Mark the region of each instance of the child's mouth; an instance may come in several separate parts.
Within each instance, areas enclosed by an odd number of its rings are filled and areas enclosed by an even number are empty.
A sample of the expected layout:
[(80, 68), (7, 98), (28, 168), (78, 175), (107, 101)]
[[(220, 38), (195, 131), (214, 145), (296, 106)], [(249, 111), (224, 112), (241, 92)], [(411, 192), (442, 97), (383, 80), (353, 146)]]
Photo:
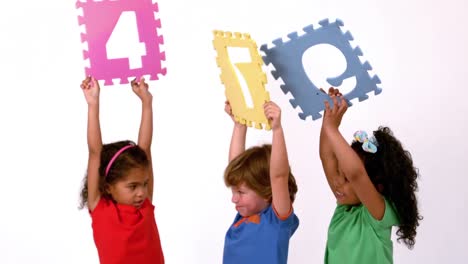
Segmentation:
[(335, 191), (335, 196), (336, 194), (337, 199), (340, 199), (344, 197), (344, 194), (338, 191)]

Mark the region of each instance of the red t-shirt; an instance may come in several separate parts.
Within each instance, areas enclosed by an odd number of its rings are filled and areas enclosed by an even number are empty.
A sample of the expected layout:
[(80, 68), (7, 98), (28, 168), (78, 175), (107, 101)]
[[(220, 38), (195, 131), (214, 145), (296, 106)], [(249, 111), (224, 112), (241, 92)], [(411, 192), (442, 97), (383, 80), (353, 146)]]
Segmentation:
[(91, 213), (94, 240), (98, 251), (100, 262), (102, 264), (164, 264), (164, 259), (157, 227), (154, 214), (154, 207), (147, 198), (139, 209), (130, 205), (117, 204), (107, 199), (101, 198), (94, 210)]

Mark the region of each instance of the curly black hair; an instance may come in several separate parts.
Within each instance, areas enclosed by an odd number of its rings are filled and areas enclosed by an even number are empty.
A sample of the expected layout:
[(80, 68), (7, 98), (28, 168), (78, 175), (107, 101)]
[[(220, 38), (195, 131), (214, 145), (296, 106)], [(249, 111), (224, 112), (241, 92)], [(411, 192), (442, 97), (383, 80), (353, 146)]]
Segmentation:
[[(100, 161), (101, 161), (98, 173), (99, 173), (99, 186), (98, 186), (101, 196), (106, 199), (113, 200), (109, 192), (108, 194), (108, 186), (122, 179), (127, 175), (128, 171), (134, 168), (145, 167), (149, 166), (149, 161), (147, 156), (143, 149), (142, 149), (132, 141), (128, 140), (120, 141), (103, 145), (101, 150)], [(88, 177), (85, 175), (80, 195), (80, 203), (79, 208), (82, 209), (87, 206), (88, 192)], [(117, 152), (126, 145), (133, 145), (135, 146), (121, 153), (112, 165), (107, 176), (105, 176), (105, 171), (107, 166), (114, 155)]]
[(373, 134), (378, 144), (378, 149), (376, 153), (365, 152), (362, 148), (362, 143), (354, 140), (351, 146), (356, 153), (360, 156), (364, 163), (366, 171), (374, 185), (381, 194), (394, 204), (398, 214), (400, 222), (398, 229), (396, 233), (398, 237), (397, 241), (402, 240), (405, 245), (411, 250), (415, 243), (416, 230), (419, 225), (419, 221), (423, 219), (418, 210), (417, 199), (415, 193), (418, 189), (417, 179), (419, 175), (418, 169), (414, 167), (412, 157), (409, 151), (405, 150), (399, 140), (395, 138), (390, 128), (380, 126)]

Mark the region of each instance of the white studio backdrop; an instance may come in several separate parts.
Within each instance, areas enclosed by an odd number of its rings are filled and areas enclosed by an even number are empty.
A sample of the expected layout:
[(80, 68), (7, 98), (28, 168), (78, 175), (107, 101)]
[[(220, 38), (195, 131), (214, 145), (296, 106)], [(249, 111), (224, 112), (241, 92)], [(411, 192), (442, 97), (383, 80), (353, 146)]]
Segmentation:
[[(466, 194), (468, 159), (465, 154), (468, 144), (465, 137), (468, 126), (468, 108), (465, 98), (468, 54), (467, 5), (463, 0), (425, 1), (320, 0), (220, 1), (160, 0), (159, 7), (165, 44), (167, 75), (149, 83), (154, 99), (154, 124), (155, 212), (167, 264), (221, 264), (225, 232), (233, 220), (235, 211), (222, 178), (233, 124), (224, 112), (224, 88), (219, 80), (220, 69), (216, 67), (212, 30), (248, 32), (259, 46), (286, 35), (325, 18), (342, 20), (355, 39), (352, 44), (362, 47), (364, 60), (368, 60), (382, 81), (383, 93), (360, 103), (354, 100), (342, 124), (342, 132), (350, 140), (355, 129), (373, 131), (380, 125), (388, 125), (411, 152), (421, 175), (418, 196), (423, 220), (418, 230), (415, 248), (409, 251), (403, 244), (394, 243), (394, 263), (464, 263), (468, 256), (466, 248), (468, 195)], [(86, 129), (86, 104), (79, 85), (84, 76), (82, 50), (75, 1), (5, 1), (0, 8), (0, 72), (3, 81), (0, 93), (1, 180), (0, 263), (99, 263), (93, 239), (90, 218), (86, 210), (78, 210), (79, 193), (87, 162)], [(269, 81), (266, 86), (272, 100), (281, 105), (290, 161), (299, 189), (294, 207), (301, 223), (290, 243), (289, 264), (323, 263), (327, 229), (334, 209), (334, 198), (327, 186), (318, 155), (318, 142), (321, 120), (301, 120), (288, 101), (291, 96), (283, 94), (279, 87), (283, 82), (272, 79), (270, 66), (264, 66)], [(101, 121), (104, 143), (125, 139), (136, 140), (140, 118), (140, 102), (127, 85), (101, 86)], [(304, 55), (304, 65), (316, 83), (327, 87), (324, 78), (338, 74), (344, 69), (344, 58), (331, 47), (314, 47)], [(249, 129), (248, 146), (271, 141), (271, 133)]]

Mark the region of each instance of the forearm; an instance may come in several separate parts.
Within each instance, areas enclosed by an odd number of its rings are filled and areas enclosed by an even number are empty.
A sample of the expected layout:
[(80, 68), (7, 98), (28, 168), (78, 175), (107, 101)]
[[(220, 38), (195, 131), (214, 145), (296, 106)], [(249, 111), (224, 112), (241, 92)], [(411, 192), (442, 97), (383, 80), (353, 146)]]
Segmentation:
[(291, 211), (292, 202), (290, 197), (289, 188), (289, 164), (283, 129), (281, 126), (273, 129), (272, 147), (270, 161), (270, 169), (269, 169), (272, 194), (272, 200), (273, 206), (278, 216), (283, 219), (288, 216)]
[(323, 128), (322, 128), (320, 133), (319, 152), (322, 165), (326, 178), (328, 184), (332, 191), (335, 192), (334, 184), (333, 183), (335, 178), (339, 175), (338, 170), (338, 162), (333, 152), (329, 137)]
[(102, 148), (102, 142), (100, 126), (99, 117), (99, 104), (89, 104), (88, 107), (87, 141), (89, 150), (87, 180), (88, 194), (87, 204), (88, 202), (88, 208), (92, 211), (95, 207), (100, 196), (99, 187), (99, 174), (98, 172), (100, 164), (100, 156)]
[(330, 137), (325, 132), (323, 127), (320, 132), (319, 149), (319, 153), (320, 157), (323, 161), (323, 159), (335, 158), (334, 155), (332, 147), (330, 143)]
[(152, 202), (153, 196), (153, 189), (154, 181), (152, 161), (151, 148), (153, 132), (153, 115), (152, 100), (150, 96), (150, 99), (142, 101), (142, 112), (138, 140), (138, 146), (142, 148), (145, 152), (149, 161), (149, 168), (148, 191), (148, 197)]
[(245, 147), (246, 139), (247, 128), (246, 125), (238, 124), (240, 123), (235, 123), (234, 126), (232, 135), (231, 140), (229, 152), (229, 162), (236, 158), (238, 156), (245, 151)]
[(287, 178), (289, 175), (289, 164), (287, 150), (284, 135), (283, 127), (279, 127), (273, 130), (272, 147), (270, 162), (270, 178), (278, 178), (282, 177)]
[(88, 105), (88, 114), (87, 135), (87, 139), (88, 147), (90, 155), (100, 155), (100, 154), (102, 147), (102, 139), (100, 126), (99, 113), (99, 104), (96, 104), (92, 105)]
[(153, 117), (152, 100), (150, 100), (142, 102), (142, 112), (138, 138), (138, 144), (141, 148), (147, 152), (147, 155), (150, 155), (150, 150), (152, 142), (153, 130)]
[(337, 128), (327, 128), (325, 132), (329, 138), (333, 138), (335, 139), (329, 142), (334, 155), (339, 165), (341, 171), (345, 174), (347, 178), (351, 181), (355, 175), (359, 175), (362, 174), (362, 170), (365, 170), (359, 157), (351, 147), (342, 135)]

